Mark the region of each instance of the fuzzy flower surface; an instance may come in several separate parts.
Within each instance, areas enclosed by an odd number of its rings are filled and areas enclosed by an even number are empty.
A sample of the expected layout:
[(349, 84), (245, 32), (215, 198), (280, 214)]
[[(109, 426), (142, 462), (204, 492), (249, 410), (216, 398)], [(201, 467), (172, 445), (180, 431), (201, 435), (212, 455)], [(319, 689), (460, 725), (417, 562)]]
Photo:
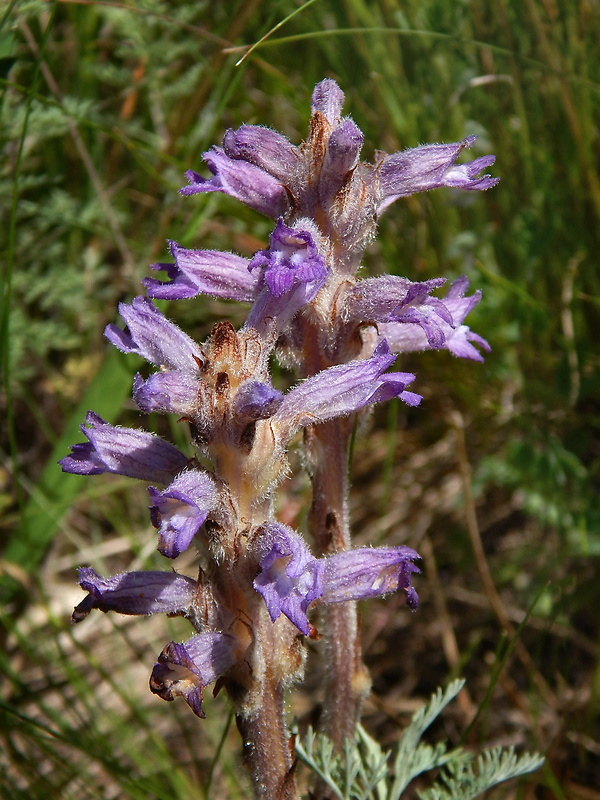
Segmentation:
[[(306, 236), (304, 271), (310, 271), (321, 259), (327, 278), (317, 277), (305, 289), (305, 310), (294, 317), (297, 308), (281, 319), (278, 334), (294, 318), (286, 342), (305, 376), (311, 374), (306, 342), (316, 342), (324, 363), (334, 364), (365, 356), (378, 340), (387, 339), (390, 349), (398, 353), (429, 349), (446, 350), (458, 357), (480, 361), (490, 345), (464, 323), (465, 317), (480, 300), (480, 291), (466, 297), (468, 282), (464, 276), (457, 280), (443, 298), (431, 294), (445, 282), (443, 278), (420, 282), (392, 276), (359, 280), (355, 277), (364, 249), (375, 234), (378, 217), (395, 202), (410, 195), (445, 187), (457, 190), (482, 191), (494, 187), (499, 179), (483, 172), (494, 163), (494, 155), (482, 155), (462, 164), (458, 158), (476, 143), (475, 135), (451, 144), (424, 145), (388, 155), (377, 150), (374, 164), (359, 160), (364, 137), (354, 120), (342, 116), (344, 94), (336, 83), (328, 78), (314, 87), (309, 136), (299, 147), (272, 129), (250, 124), (226, 132), (221, 145), (203, 154), (212, 176), (207, 178), (192, 170), (186, 174), (190, 183), (180, 191), (185, 196), (219, 191), (278, 221), (268, 250), (258, 252), (249, 262), (230, 253), (186, 250), (171, 242), (175, 265), (154, 265), (167, 271), (168, 281), (145, 280), (151, 297), (188, 297), (201, 293), (254, 302), (265, 279), (274, 295), (292, 279), (286, 272), (285, 239), (294, 230), (296, 238)], [(251, 312), (251, 319), (269, 316), (260, 305)], [(362, 349), (357, 342), (370, 339)]]
[[(271, 505), (272, 490), (285, 472), (285, 454), (290, 441), (301, 429), (346, 416), (395, 396), (414, 406), (421, 398), (405, 388), (415, 379), (411, 373), (387, 372), (397, 358), (383, 340), (368, 358), (330, 367), (282, 392), (272, 386), (268, 365), (278, 334), (321, 287), (328, 274), (310, 232), (279, 225), (274, 232), (269, 250), (258, 252), (248, 271), (258, 270), (260, 279), (246, 324), (238, 332), (228, 323), (218, 323), (202, 346), (195, 343), (144, 297), (119, 307), (126, 329), (109, 324), (105, 335), (120, 351), (142, 355), (157, 372), (134, 378), (133, 396), (141, 411), (185, 415), (196, 447), (213, 465), (209, 469), (158, 437), (140, 430), (114, 427), (90, 411), (81, 429), (88, 441), (78, 445), (60, 462), (64, 471), (88, 476), (109, 472), (148, 481), (150, 520), (158, 532), (158, 551), (167, 558), (176, 559), (194, 543), (212, 560), (214, 572), (193, 579), (173, 572), (131, 572), (104, 578), (88, 567), (80, 569), (80, 585), (87, 595), (73, 613), (73, 622), (81, 622), (93, 609), (131, 615), (164, 614), (182, 616), (191, 621), (196, 634), (186, 642), (170, 642), (157, 659), (150, 680), (151, 691), (167, 701), (182, 696), (196, 715), (203, 716), (203, 689), (213, 682), (248, 687), (247, 713), (254, 707), (257, 677), (264, 672), (260, 630), (265, 623), (285, 629), (276, 636), (282, 659), (293, 675), (300, 672), (303, 658), (296, 653), (298, 633), (310, 636), (313, 631), (308, 616), (313, 606), (367, 597), (410, 587), (411, 559), (418, 556), (413, 550), (399, 551), (383, 564), (375, 563), (369, 553), (357, 551), (351, 563), (314, 558), (301, 535), (273, 520)], [(404, 577), (384, 578), (384, 573), (395, 570)], [(349, 575), (356, 575), (354, 591), (349, 588)]]
[(412, 574), (420, 571), (412, 562), (420, 557), (414, 549), (404, 546), (393, 548), (360, 548), (319, 559), (312, 556), (303, 538), (287, 526), (272, 522), (264, 528), (261, 544), (264, 553), (260, 562), (261, 572), (254, 581), (254, 587), (262, 596), (273, 621), (283, 613), (305, 636), (311, 633), (306, 611), (314, 601), (326, 604), (366, 599), (386, 594), (399, 589), (404, 590), (409, 608), (416, 610), (419, 598), (411, 584)]
[(426, 145), (388, 155), (378, 151), (373, 165), (359, 160), (364, 137), (354, 120), (342, 116), (344, 94), (334, 80), (325, 79), (316, 86), (312, 96), (310, 132), (305, 143), (296, 147), (285, 136), (265, 127), (250, 124), (226, 132), (221, 147), (214, 147), (202, 155), (213, 177), (205, 178), (191, 169), (186, 175), (190, 184), (180, 191), (185, 196), (210, 192), (221, 192), (274, 219), (281, 217), (287, 222), (304, 217), (317, 221), (322, 233), (335, 246), (338, 268), (355, 268), (354, 255), (362, 250), (372, 233), (378, 216), (399, 198), (443, 187), (467, 190), (486, 190), (496, 185), (498, 179), (481, 173), (494, 163), (495, 157), (490, 155), (480, 156), (468, 163), (457, 163), (460, 154), (474, 145), (477, 137), (471, 136), (455, 143)]
[[(268, 242), (249, 259), (232, 252), (185, 248), (171, 240), (168, 245), (173, 262), (152, 265), (165, 276), (143, 279), (147, 294), (118, 306), (124, 325), (109, 324), (104, 335), (120, 351), (141, 356), (150, 366), (133, 379), (133, 399), (142, 413), (174, 414), (189, 429), (189, 446), (182, 451), (152, 433), (110, 424), (90, 410), (81, 429), (85, 440), (60, 461), (63, 471), (85, 476), (113, 473), (148, 483), (149, 520), (158, 533), (158, 551), (171, 562), (194, 547), (202, 554), (196, 579), (171, 571), (121, 572), (105, 579), (89, 567), (80, 568), (79, 583), (86, 596), (74, 610), (73, 622), (82, 622), (92, 610), (133, 615), (165, 614), (187, 618), (194, 632), (186, 642), (169, 642), (157, 658), (150, 679), (150, 691), (168, 701), (181, 696), (197, 716), (203, 716), (203, 689), (211, 683), (226, 687), (239, 718), (253, 720), (264, 705), (269, 680), (276, 682), (276, 694), (302, 677), (305, 655), (301, 635), (318, 638), (310, 619), (313, 609), (401, 592), (411, 610), (419, 602), (412, 584), (418, 554), (408, 546), (338, 549), (316, 558), (301, 533), (275, 520), (274, 503), (277, 488), (288, 473), (287, 449), (297, 433), (331, 429), (325, 424), (350, 420), (377, 404), (395, 397), (414, 408), (423, 398), (410, 389), (416, 375), (393, 369), (400, 353), (445, 349), (457, 357), (480, 361), (490, 345), (464, 323), (482, 293), (467, 294), (467, 277), (456, 279), (443, 295), (444, 278), (415, 281), (391, 275), (362, 279), (356, 277), (365, 247), (375, 235), (378, 217), (401, 198), (432, 189), (487, 190), (499, 181), (485, 172), (495, 157), (481, 153), (465, 163), (464, 153), (476, 145), (474, 135), (450, 144), (425, 145), (391, 154), (376, 151), (373, 164), (361, 161), (364, 134), (352, 119), (341, 115), (345, 95), (334, 81), (325, 78), (313, 90), (308, 138), (299, 146), (269, 128), (249, 124), (226, 132), (221, 143), (203, 154), (209, 176), (190, 169), (182, 196), (224, 193), (275, 221)], [(157, 308), (152, 299), (185, 300), (204, 295), (250, 304), (245, 322), (238, 331), (228, 321), (217, 322), (204, 342), (197, 343)], [(284, 392), (272, 383), (271, 362), (275, 352), (295, 367), (299, 380)]]

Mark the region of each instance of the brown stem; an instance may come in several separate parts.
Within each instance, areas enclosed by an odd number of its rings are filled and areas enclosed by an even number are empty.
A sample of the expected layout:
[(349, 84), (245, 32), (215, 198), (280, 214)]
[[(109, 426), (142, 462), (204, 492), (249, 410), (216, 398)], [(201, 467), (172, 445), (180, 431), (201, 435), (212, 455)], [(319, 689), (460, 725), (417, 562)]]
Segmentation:
[(277, 713), (277, 707), (283, 708), (283, 692), (280, 687), (274, 696), (267, 697), (263, 694), (263, 704), (256, 714), (249, 719), (241, 716), (236, 717), (237, 725), (243, 739), (244, 761), (250, 772), (256, 800), (300, 800), (295, 780), (295, 768), (291, 760), (288, 734)]
[(259, 701), (255, 704), (255, 710), (247, 715), (238, 714), (236, 720), (243, 742), (244, 761), (250, 772), (253, 784), (255, 800), (300, 800), (295, 778), (295, 764), (293, 763), (290, 736), (285, 723), (284, 712), (284, 689), (282, 681), (277, 677), (277, 668), (278, 650), (274, 626), (269, 619), (268, 624), (260, 626), (261, 656), (264, 660)]
[[(334, 744), (338, 752), (347, 738), (353, 739), (363, 701), (371, 688), (367, 670), (362, 661), (356, 606), (355, 602), (346, 602), (326, 607), (323, 613), (323, 628), (326, 639), (327, 654), (326, 658), (327, 670), (324, 706), (324, 731)], [(307, 430), (307, 444), (312, 470), (313, 498), (309, 516), (309, 528), (320, 556), (349, 549), (351, 544), (347, 504), (348, 484), (347, 469), (348, 449), (353, 419), (339, 418)]]

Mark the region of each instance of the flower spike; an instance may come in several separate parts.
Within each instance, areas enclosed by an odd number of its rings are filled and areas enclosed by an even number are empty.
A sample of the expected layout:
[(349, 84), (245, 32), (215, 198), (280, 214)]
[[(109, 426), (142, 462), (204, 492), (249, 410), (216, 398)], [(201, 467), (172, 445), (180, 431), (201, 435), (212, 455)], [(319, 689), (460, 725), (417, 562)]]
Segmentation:
[[(460, 277), (442, 295), (443, 277), (417, 281), (391, 275), (362, 279), (357, 276), (365, 248), (375, 236), (379, 215), (398, 199), (442, 187), (471, 191), (487, 190), (499, 181), (486, 172), (495, 159), (486, 153), (460, 163), (476, 136), (455, 143), (426, 145), (391, 154), (375, 151), (374, 164), (360, 160), (365, 137), (355, 121), (343, 115), (344, 93), (333, 79), (324, 79), (313, 89), (308, 136), (297, 146), (275, 130), (253, 124), (226, 131), (221, 144), (202, 154), (210, 176), (189, 170), (182, 196), (221, 192), (275, 221), (266, 247), (248, 258), (229, 252), (187, 248), (168, 242), (173, 264), (155, 263), (151, 269), (165, 274), (143, 280), (148, 295), (118, 306), (126, 328), (108, 324), (105, 337), (122, 352), (140, 354), (153, 368), (134, 377), (133, 399), (143, 413), (173, 414), (190, 435), (189, 456), (151, 433), (111, 425), (91, 411), (81, 429), (86, 439), (60, 461), (63, 471), (83, 475), (114, 473), (148, 482), (150, 522), (158, 531), (158, 550), (164, 557), (189, 563), (195, 542), (201, 554), (197, 581), (173, 571), (123, 572), (104, 579), (89, 566), (79, 569), (79, 584), (86, 594), (72, 614), (77, 623), (94, 610), (132, 615), (164, 614), (186, 618), (195, 633), (186, 641), (168, 643), (153, 666), (150, 691), (168, 701), (182, 696), (197, 717), (203, 717), (203, 690), (213, 682), (226, 688), (249, 753), (257, 800), (297, 794), (283, 710), (284, 691), (304, 674), (304, 635), (319, 639), (309, 617), (316, 607), (330, 665), (323, 718), (337, 752), (353, 737), (369, 682), (361, 656), (355, 602), (399, 591), (413, 611), (419, 603), (413, 581), (418, 552), (406, 546), (352, 548), (347, 492), (347, 462), (354, 415), (363, 416), (372, 405), (397, 397), (414, 408), (423, 398), (407, 389), (416, 377), (411, 373), (389, 371), (399, 354), (419, 350), (447, 350), (461, 358), (480, 360), (490, 345), (464, 323), (482, 293), (467, 294), (468, 278)], [(275, 519), (276, 489), (290, 469), (286, 453), (296, 433), (301, 432), (314, 495), (308, 522), (314, 554), (301, 534)], [(251, 305), (240, 330), (227, 320), (216, 321), (200, 345), (156, 308), (151, 299), (184, 300), (202, 295)], [(296, 368), (298, 382), (284, 393), (272, 379), (272, 355), (279, 356), (284, 368)]]

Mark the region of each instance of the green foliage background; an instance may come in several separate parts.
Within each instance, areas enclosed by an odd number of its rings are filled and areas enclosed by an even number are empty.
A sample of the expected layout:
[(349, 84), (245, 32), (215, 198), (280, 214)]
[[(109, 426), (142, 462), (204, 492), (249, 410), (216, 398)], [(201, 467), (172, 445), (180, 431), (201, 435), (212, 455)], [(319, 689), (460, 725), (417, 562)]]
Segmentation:
[[(345, 109), (365, 131), (365, 158), (430, 141), (453, 141), (477, 132), (474, 155), (496, 152), (500, 186), (482, 195), (440, 191), (399, 201), (381, 219), (379, 239), (365, 258), (365, 271), (421, 278), (467, 274), (484, 298), (468, 321), (493, 347), (484, 367), (435, 352), (406, 360), (426, 400), (418, 411), (383, 409), (355, 448), (353, 508), (359, 542), (403, 541), (427, 549), (419, 615), (409, 617), (390, 603), (372, 606), (380, 637), (366, 647), (375, 687), (392, 716), (375, 704), (366, 709), (365, 725), (377, 736), (398, 739), (408, 696), (425, 697), (450, 674), (465, 673), (475, 709), (486, 695), (503, 631), (468, 535), (468, 509), (475, 510), (486, 561), (502, 604), (515, 624), (547, 584), (521, 639), (532, 660), (509, 660), (472, 744), (486, 737), (535, 747), (550, 755), (546, 768), (518, 786), (521, 797), (576, 798), (599, 772), (597, 558), (600, 553), (599, 446), (600, 59), (600, 7), (597, 0), (310, 0), (196, 0), (192, 2), (44, 2), (23, 0), (0, 7), (0, 242), (3, 270), (1, 338), (3, 416), (1, 464), (3, 643), (1, 794), (6, 797), (242, 797), (246, 791), (224, 703), (207, 700), (207, 722), (200, 724), (177, 705), (165, 707), (145, 692), (146, 674), (168, 638), (186, 635), (175, 622), (90, 620), (89, 633), (68, 626), (69, 611), (79, 598), (75, 567), (85, 562), (106, 573), (161, 564), (147, 517), (145, 490), (122, 481), (63, 476), (55, 462), (67, 452), (89, 407), (114, 423), (141, 424), (129, 398), (135, 364), (110, 351), (101, 332), (117, 315), (117, 303), (136, 294), (150, 263), (168, 259), (165, 240), (250, 254), (264, 246), (271, 224), (227, 197), (180, 198), (186, 168), (201, 169), (201, 153), (242, 122), (270, 125), (298, 143), (306, 134), (312, 86), (326, 76), (335, 78), (347, 94)], [(219, 317), (241, 324), (245, 310), (213, 299), (163, 306), (199, 341)], [(282, 511), (294, 515), (308, 496), (300, 480)], [(318, 672), (295, 710), (301, 718), (311, 713)], [(245, 48), (285, 21), (238, 66)], [(454, 445), (464, 425), (467, 462)], [(451, 657), (443, 633), (453, 634), (459, 654)], [(168, 434), (183, 443), (184, 435), (173, 425)], [(449, 616), (440, 630), (439, 601)]]

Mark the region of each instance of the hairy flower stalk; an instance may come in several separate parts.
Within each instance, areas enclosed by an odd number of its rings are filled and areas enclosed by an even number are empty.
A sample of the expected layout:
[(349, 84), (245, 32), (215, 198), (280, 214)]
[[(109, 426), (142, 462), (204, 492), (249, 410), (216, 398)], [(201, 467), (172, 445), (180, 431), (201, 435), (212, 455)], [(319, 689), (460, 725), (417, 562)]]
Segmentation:
[[(204, 156), (214, 177), (206, 179), (191, 170), (187, 175), (191, 184), (180, 191), (186, 195), (219, 190), (278, 220), (273, 238), (288, 225), (308, 228), (328, 268), (328, 279), (313, 300), (303, 308), (280, 338), (279, 350), (307, 378), (333, 365), (370, 357), (378, 342), (385, 338), (394, 352), (447, 348), (456, 356), (482, 361), (478, 348), (489, 350), (487, 343), (462, 323), (480, 297), (480, 291), (466, 298), (467, 278), (456, 281), (441, 301), (430, 294), (444, 283), (444, 278), (417, 283), (393, 276), (364, 280), (354, 277), (365, 247), (375, 235), (377, 217), (398, 198), (440, 187), (485, 191), (499, 180), (479, 173), (494, 163), (494, 156), (482, 156), (467, 164), (456, 164), (459, 153), (473, 145), (475, 136), (454, 144), (428, 145), (390, 155), (377, 151), (374, 165), (359, 161), (364, 136), (352, 119), (341, 117), (344, 94), (333, 80), (323, 80), (313, 91), (309, 138), (297, 148), (282, 135), (260, 126), (246, 126), (226, 132), (221, 148), (215, 147)], [(317, 551), (323, 554), (342, 551), (351, 546), (347, 504), (348, 489), (346, 468), (352, 420), (340, 417), (305, 432), (313, 489), (309, 526)], [(323, 626), (328, 645), (329, 685), (325, 694), (326, 731), (338, 747), (352, 732), (370, 683), (361, 659), (354, 606), (328, 608)], [(197, 252), (177, 249), (175, 267), (168, 268), (171, 281), (161, 288), (156, 280), (146, 283), (151, 293), (158, 297), (190, 284), (210, 293), (242, 299), (236, 292), (216, 291), (206, 284), (212, 268), (203, 265)], [(240, 262), (228, 270), (233, 285), (239, 285)], [(414, 405), (421, 399), (408, 393), (402, 398)]]
[[(150, 520), (158, 532), (158, 550), (171, 560), (194, 545), (204, 565), (193, 578), (172, 572), (132, 572), (103, 578), (90, 568), (80, 569), (79, 583), (87, 594), (72, 616), (79, 623), (94, 609), (140, 615), (162, 613), (188, 618), (195, 634), (184, 643), (169, 642), (157, 659), (150, 680), (151, 691), (169, 702), (180, 695), (201, 718), (203, 689), (213, 683), (225, 689), (234, 708), (257, 798), (296, 798), (297, 792), (283, 706), (285, 691), (304, 674), (304, 637), (323, 638), (329, 665), (324, 725), (337, 748), (352, 734), (370, 683), (361, 657), (355, 601), (400, 590), (413, 610), (418, 602), (411, 580), (418, 554), (408, 547), (352, 548), (348, 512), (347, 456), (355, 415), (396, 396), (413, 407), (422, 399), (406, 388), (415, 378), (412, 374), (387, 371), (401, 352), (446, 348), (457, 356), (479, 360), (488, 343), (462, 323), (481, 295), (465, 296), (467, 278), (458, 279), (441, 300), (431, 294), (445, 282), (441, 278), (418, 283), (392, 276), (358, 281), (355, 275), (365, 247), (374, 236), (378, 215), (399, 197), (443, 186), (486, 190), (497, 181), (479, 172), (494, 162), (490, 155), (458, 166), (458, 153), (473, 144), (474, 136), (456, 144), (426, 146), (391, 155), (377, 153), (374, 165), (359, 162), (363, 134), (351, 119), (340, 117), (344, 95), (334, 81), (324, 80), (314, 90), (309, 138), (297, 148), (279, 133), (255, 125), (226, 132), (222, 145), (203, 155), (213, 176), (207, 179), (190, 170), (183, 195), (221, 191), (276, 220), (267, 248), (249, 259), (230, 253), (169, 246), (175, 263), (154, 265), (167, 273), (167, 280), (144, 279), (147, 294), (119, 307), (126, 329), (109, 324), (105, 335), (120, 351), (139, 354), (158, 370), (134, 379), (133, 398), (142, 412), (173, 413), (190, 424), (190, 453), (184, 453), (148, 432), (112, 426), (90, 411), (81, 430), (87, 439), (60, 462), (64, 471), (88, 476), (111, 472), (149, 482)], [(203, 345), (193, 341), (156, 308), (150, 298), (185, 299), (204, 294), (251, 303), (246, 324), (237, 332), (229, 322), (218, 322)], [(274, 519), (274, 492), (288, 469), (287, 448), (298, 432), (303, 432), (314, 494), (308, 524), (315, 555), (300, 534)], [(268, 361), (274, 352), (298, 367), (301, 382), (284, 394), (272, 385)]]

